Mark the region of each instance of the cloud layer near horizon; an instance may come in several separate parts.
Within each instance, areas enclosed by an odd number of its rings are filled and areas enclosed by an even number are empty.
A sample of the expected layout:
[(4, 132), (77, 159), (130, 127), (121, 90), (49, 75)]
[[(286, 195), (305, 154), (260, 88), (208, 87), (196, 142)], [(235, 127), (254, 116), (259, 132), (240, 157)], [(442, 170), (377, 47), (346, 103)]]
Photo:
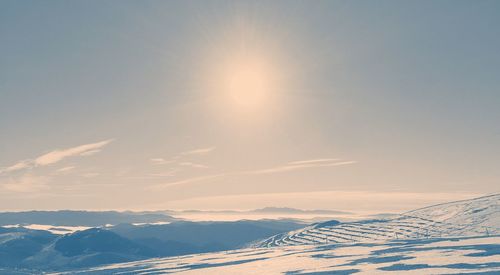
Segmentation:
[[(217, 196), (197, 197), (171, 201), (156, 205), (151, 205), (146, 209), (205, 209), (222, 210), (226, 209), (239, 210), (254, 209), (264, 206), (287, 207), (306, 209), (320, 209), (349, 211), (361, 213), (372, 213), (370, 214), (389, 212), (393, 213), (402, 212), (439, 203), (474, 198), (485, 194), (478, 192), (434, 192), (436, 193), (396, 191), (391, 192), (369, 191), (339, 190), (325, 190), (323, 191), (301, 192), (267, 193), (253, 194), (241, 194)], [(234, 208), (237, 204), (238, 208)]]

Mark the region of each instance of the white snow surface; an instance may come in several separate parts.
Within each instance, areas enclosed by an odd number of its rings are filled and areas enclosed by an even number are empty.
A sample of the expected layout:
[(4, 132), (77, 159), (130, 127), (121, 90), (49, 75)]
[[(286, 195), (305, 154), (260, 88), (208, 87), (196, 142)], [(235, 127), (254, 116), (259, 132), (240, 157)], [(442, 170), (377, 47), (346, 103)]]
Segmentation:
[(472, 237), (438, 239), (404, 240), (390, 241), (378, 243), (370, 243), (294, 246), (289, 246), (270, 248), (251, 248), (239, 250), (155, 259), (111, 265), (80, 271), (72, 271), (66, 274), (166, 274), (211, 274), (215, 275), (234, 274), (286, 274), (290, 275), (307, 274), (401, 274), (479, 274), (500, 274), (500, 236)]
[(329, 243), (369, 242), (399, 239), (413, 239), (466, 236), (483, 236), (500, 234), (500, 194), (496, 194), (473, 199), (441, 204), (410, 211), (390, 219), (369, 220), (336, 224), (328, 223), (319, 223), (297, 230), (273, 236), (265, 240), (255, 243), (253, 247), (269, 247), (295, 245), (324, 244)]
[(315, 224), (302, 229), (274, 236), (244, 249), (229, 251), (162, 258), (110, 265), (79, 271), (72, 271), (67, 274), (165, 274), (169, 273), (190, 274), (345, 274), (474, 274), (500, 274), (500, 252), (499, 207), (500, 194), (436, 205), (403, 213), (394, 218), (342, 223), (330, 222)]

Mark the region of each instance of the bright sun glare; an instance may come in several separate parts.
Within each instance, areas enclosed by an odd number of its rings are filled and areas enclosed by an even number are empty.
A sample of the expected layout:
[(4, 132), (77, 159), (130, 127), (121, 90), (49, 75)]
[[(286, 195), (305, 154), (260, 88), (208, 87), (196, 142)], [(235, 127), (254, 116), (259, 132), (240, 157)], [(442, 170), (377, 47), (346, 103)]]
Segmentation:
[(266, 119), (279, 113), (283, 107), (282, 98), (289, 86), (289, 59), (281, 47), (282, 43), (276, 40), (276, 36), (270, 35), (261, 35), (257, 27), (244, 22), (236, 26), (232, 26), (225, 31), (220, 31), (223, 35), (215, 37), (209, 47), (205, 48), (201, 53), (202, 66), (200, 71), (203, 79), (200, 89), (206, 91), (210, 99), (209, 106), (219, 115), (224, 118), (239, 119), (247, 121), (258, 121), (263, 122), (261, 118)]
[(276, 90), (276, 84), (275, 73), (265, 61), (254, 58), (238, 58), (230, 62), (223, 73), (222, 88), (224, 95), (235, 107), (248, 111), (254, 111), (262, 108), (269, 103), (273, 94)]

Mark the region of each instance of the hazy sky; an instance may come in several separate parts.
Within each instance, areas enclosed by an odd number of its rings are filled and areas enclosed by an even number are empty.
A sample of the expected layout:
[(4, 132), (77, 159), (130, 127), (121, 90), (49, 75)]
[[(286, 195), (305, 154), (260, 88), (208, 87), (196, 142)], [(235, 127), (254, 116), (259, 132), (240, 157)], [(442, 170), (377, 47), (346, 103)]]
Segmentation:
[(279, 206), (349, 210), (399, 211), (430, 203), (464, 198), (499, 191), (500, 168), (500, 1), (200, 1), (2, 1), (0, 5), (0, 210), (43, 209), (146, 209), (185, 208), (210, 209)]

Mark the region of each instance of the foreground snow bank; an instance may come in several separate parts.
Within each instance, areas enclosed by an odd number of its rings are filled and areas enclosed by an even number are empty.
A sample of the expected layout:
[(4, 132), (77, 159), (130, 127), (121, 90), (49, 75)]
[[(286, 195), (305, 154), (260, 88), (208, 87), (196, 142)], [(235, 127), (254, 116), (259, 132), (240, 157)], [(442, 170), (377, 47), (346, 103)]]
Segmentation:
[(444, 238), (415, 240), (404, 240), (375, 243), (340, 244), (312, 246), (292, 246), (273, 248), (248, 249), (165, 258), (107, 266), (78, 272), (72, 271), (71, 274), (156, 274), (169, 273), (190, 274), (352, 274), (385, 274), (393, 270), (395, 274), (446, 274), (488, 272), (492, 274), (500, 273), (500, 236), (483, 237)]

